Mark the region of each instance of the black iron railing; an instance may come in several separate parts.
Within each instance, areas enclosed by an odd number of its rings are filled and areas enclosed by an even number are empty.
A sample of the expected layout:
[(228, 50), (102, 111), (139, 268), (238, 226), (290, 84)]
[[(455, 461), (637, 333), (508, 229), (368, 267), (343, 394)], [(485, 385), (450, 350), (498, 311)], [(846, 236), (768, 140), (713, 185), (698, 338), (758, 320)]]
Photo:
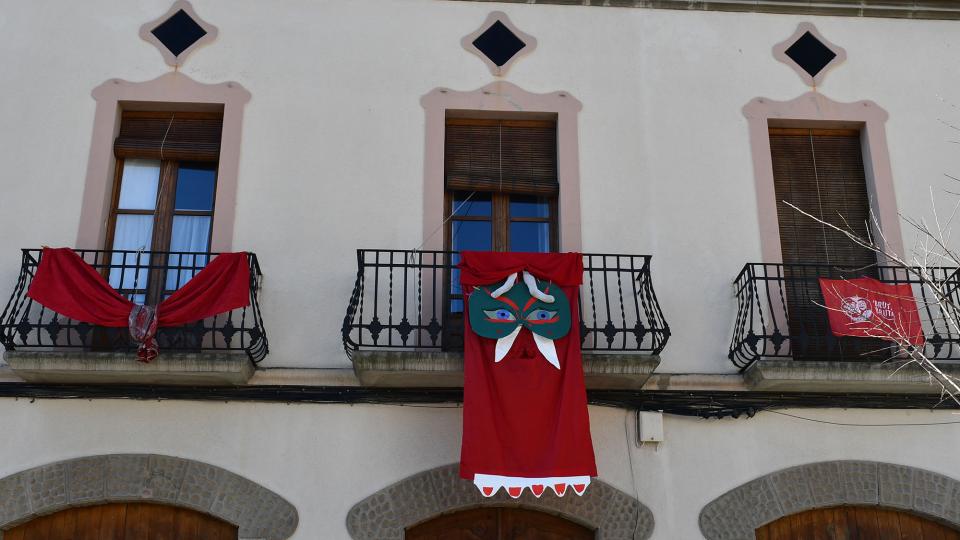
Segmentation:
[[(886, 283), (910, 285), (917, 303), (926, 340), (923, 353), (929, 358), (937, 360), (960, 359), (960, 335), (950, 321), (958, 321), (958, 313), (943, 310), (937, 303), (932, 289), (923, 285), (915, 269), (892, 266), (877, 266), (864, 269), (845, 269), (823, 264), (781, 264), (747, 263), (734, 282), (738, 303), (738, 312), (728, 357), (741, 371), (762, 358), (784, 358), (798, 360), (881, 361), (891, 359), (894, 352), (889, 342), (871, 338), (835, 337), (831, 332), (818, 278), (847, 279), (868, 276)], [(960, 304), (960, 268), (926, 268), (940, 292)]]
[[(46, 308), (28, 297), (27, 293), (42, 256), (42, 249), (23, 249), (20, 273), (13, 294), (0, 316), (0, 341), (6, 350), (65, 349), (82, 349), (92, 351), (136, 351), (136, 345), (130, 340), (128, 328), (105, 328), (70, 319)], [(122, 295), (137, 303), (156, 303), (183, 285), (213, 259), (218, 253), (130, 251), (74, 250), (77, 254), (99, 272)], [(268, 353), (268, 343), (258, 302), (259, 283), (262, 276), (256, 255), (251, 253), (248, 258), (250, 267), (250, 305), (184, 326), (158, 329), (156, 338), (161, 352), (233, 351), (246, 353), (252, 362), (260, 362)]]
[[(463, 306), (456, 263), (459, 257), (455, 251), (357, 250), (358, 273), (342, 328), (344, 346), (348, 356), (358, 349), (377, 348), (440, 350), (462, 350)], [(629, 351), (659, 354), (671, 334), (653, 289), (650, 272), (650, 255), (583, 254), (584, 276), (579, 297), (581, 318), (580, 333), (582, 349), (588, 351)]]

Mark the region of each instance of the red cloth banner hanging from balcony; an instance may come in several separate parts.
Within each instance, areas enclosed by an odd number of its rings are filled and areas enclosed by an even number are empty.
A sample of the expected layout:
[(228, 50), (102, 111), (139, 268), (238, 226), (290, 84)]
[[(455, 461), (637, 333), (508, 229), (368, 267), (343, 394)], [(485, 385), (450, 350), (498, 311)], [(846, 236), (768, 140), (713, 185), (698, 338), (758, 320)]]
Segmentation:
[(896, 342), (903, 345), (923, 346), (925, 339), (916, 303), (910, 284), (889, 284), (870, 278), (845, 279), (835, 280), (820, 277), (819, 281), (832, 333), (837, 336), (872, 337)]
[(579, 253), (514, 253), (464, 252), (459, 266), (465, 302), (464, 325), (464, 347), (465, 353), (463, 427), (460, 476), (473, 481), (484, 496), (492, 496), (502, 487), (511, 497), (518, 498), (527, 487), (539, 498), (548, 487), (560, 497), (569, 490), (581, 495), (597, 473), (590, 432), (579, 335), (578, 289), (583, 276), (582, 257)]
[(44, 248), (39, 266), (26, 295), (48, 309), (75, 320), (105, 327), (129, 327), (135, 340), (141, 344), (141, 359), (149, 361), (156, 354), (153, 339), (156, 326), (173, 327), (207, 318), (249, 305), (249, 267), (246, 253), (225, 253), (217, 256), (182, 287), (158, 305), (155, 310), (136, 305), (113, 289), (100, 273), (69, 248)]

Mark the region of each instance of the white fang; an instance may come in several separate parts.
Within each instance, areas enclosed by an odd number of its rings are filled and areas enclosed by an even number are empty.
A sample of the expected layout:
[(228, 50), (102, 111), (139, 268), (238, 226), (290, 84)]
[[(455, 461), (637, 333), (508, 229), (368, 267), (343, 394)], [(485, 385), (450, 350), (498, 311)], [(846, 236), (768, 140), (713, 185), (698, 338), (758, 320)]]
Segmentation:
[(498, 363), (507, 355), (520, 331), (524, 327), (518, 325), (511, 333), (497, 340), (495, 350), (495, 362)]
[(561, 370), (554, 342), (554, 340), (547, 338), (535, 333), (532, 334), (537, 347), (550, 364)]

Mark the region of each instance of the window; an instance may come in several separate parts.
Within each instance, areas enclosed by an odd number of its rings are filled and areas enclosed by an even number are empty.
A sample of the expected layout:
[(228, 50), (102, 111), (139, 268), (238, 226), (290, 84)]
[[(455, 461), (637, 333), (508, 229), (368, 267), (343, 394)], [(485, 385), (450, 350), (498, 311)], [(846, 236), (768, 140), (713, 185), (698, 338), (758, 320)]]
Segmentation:
[[(555, 120), (447, 118), (445, 134), (445, 247), (452, 251), (475, 250), (534, 252), (556, 251), (558, 245), (557, 204), (559, 189), (557, 173), (557, 133)], [(458, 272), (455, 268), (449, 275), (449, 314), (459, 320), (463, 310), (463, 301)], [(459, 261), (455, 254), (451, 262), (455, 266)]]
[(445, 151), (445, 185), (446, 189), (447, 247), (453, 250), (478, 250), (546, 252), (557, 248), (557, 216), (556, 205), (559, 188), (557, 177), (556, 123), (552, 121), (528, 120), (502, 120), (449, 118), (446, 124)]
[(819, 219), (847, 227), (864, 237), (870, 234), (870, 204), (868, 198), (859, 130), (770, 128), (769, 132), (780, 239), (785, 275), (785, 290), (792, 350), (795, 358), (859, 360), (871, 359), (885, 347), (875, 340), (834, 337), (830, 330), (817, 277), (858, 277), (862, 275), (876, 277), (876, 254), (870, 250), (854, 244), (845, 236), (787, 206), (788, 202)]
[[(136, 302), (154, 304), (181, 286), (206, 264), (206, 255), (166, 255), (161, 252), (183, 252), (204, 253), (209, 251), (214, 210), (222, 121), (220, 113), (126, 112), (122, 115), (120, 131), (113, 147), (117, 159), (116, 178), (105, 249), (114, 251), (108, 278), (111, 285)], [(145, 251), (153, 254), (123, 253)]]

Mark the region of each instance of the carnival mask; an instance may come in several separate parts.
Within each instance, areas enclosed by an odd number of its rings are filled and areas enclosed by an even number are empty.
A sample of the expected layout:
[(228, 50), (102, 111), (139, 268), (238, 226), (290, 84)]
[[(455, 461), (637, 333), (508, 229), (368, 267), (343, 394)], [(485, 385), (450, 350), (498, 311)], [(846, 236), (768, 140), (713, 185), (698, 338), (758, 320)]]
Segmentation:
[(536, 346), (550, 364), (560, 369), (554, 341), (564, 336), (570, 331), (571, 315), (569, 301), (559, 286), (538, 279), (524, 270), (521, 284), (517, 282), (519, 273), (511, 274), (499, 288), (485, 287), (476, 287), (469, 297), (469, 318), (471, 327), (476, 334), (483, 337), (497, 340), (495, 352), (495, 362), (499, 362), (507, 355), (520, 331), (525, 328), (532, 332)]

